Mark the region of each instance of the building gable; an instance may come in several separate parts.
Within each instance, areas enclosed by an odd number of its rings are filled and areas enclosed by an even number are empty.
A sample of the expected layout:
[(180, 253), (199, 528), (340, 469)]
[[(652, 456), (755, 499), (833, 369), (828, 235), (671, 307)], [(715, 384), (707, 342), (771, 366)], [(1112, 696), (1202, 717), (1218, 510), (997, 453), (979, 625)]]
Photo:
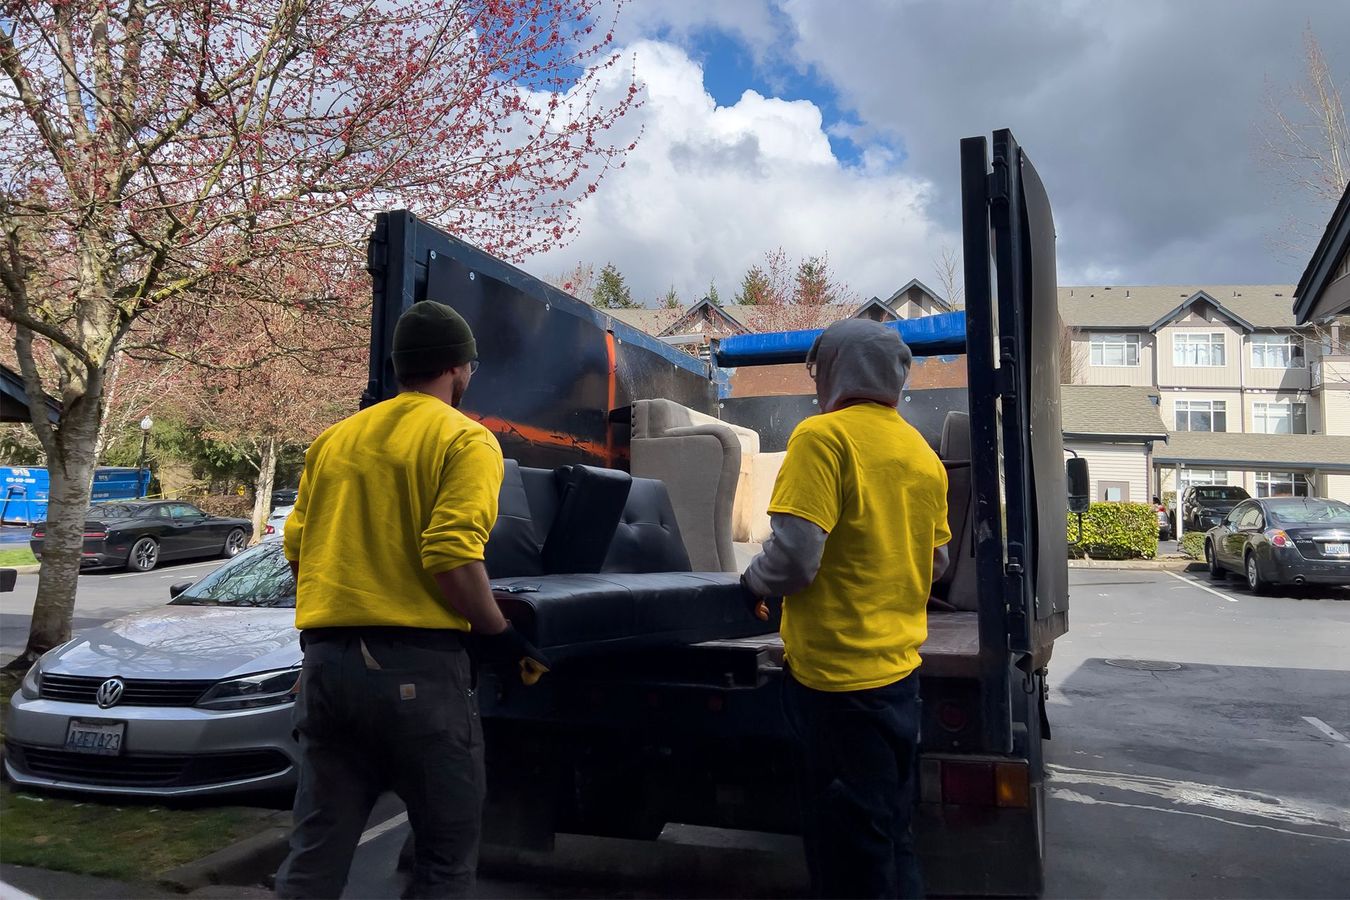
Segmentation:
[(1193, 294), (1178, 306), (1162, 316), (1149, 326), (1149, 330), (1155, 333), (1161, 329), (1170, 325), (1191, 324), (1200, 325), (1217, 323), (1221, 319), (1228, 321), (1243, 331), (1250, 332), (1255, 330), (1253, 325), (1245, 319), (1225, 307), (1207, 292), (1200, 289)]

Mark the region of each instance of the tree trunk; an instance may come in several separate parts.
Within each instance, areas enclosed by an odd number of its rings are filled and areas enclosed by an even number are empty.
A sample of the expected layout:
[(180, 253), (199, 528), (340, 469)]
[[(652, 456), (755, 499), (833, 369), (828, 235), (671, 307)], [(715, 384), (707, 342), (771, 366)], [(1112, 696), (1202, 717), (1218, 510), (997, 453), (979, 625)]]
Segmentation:
[(276, 439), (270, 436), (264, 439), (255, 490), (255, 501), (253, 513), (254, 539), (259, 541), (263, 536), (263, 531), (271, 510), (271, 496), (273, 491), (275, 471), (278, 453)]
[(93, 452), (99, 429), (99, 402), (85, 395), (64, 408), (56, 443), (57, 453), (48, 455), (47, 466), (50, 477), (50, 493), (38, 589), (32, 616), (28, 641), (24, 653), (6, 668), (24, 670), (48, 650), (69, 640), (83, 545), (84, 523), (89, 506), (96, 459)]

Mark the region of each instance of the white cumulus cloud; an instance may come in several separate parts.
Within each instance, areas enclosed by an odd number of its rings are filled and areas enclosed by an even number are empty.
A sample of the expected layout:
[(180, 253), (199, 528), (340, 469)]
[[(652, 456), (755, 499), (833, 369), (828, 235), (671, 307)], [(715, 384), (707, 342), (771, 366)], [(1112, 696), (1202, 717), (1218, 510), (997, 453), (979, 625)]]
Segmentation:
[[(783, 100), (747, 90), (732, 106), (719, 106), (704, 88), (702, 68), (683, 50), (669, 43), (647, 40), (626, 47), (643, 90), (644, 104), (626, 117), (609, 138), (618, 141), (642, 128), (642, 137), (623, 169), (612, 171), (578, 210), (579, 232), (573, 243), (527, 260), (524, 268), (544, 278), (585, 262), (600, 266), (612, 261), (626, 277), (636, 297), (649, 304), (673, 285), (687, 303), (705, 294), (713, 278), (725, 303), (730, 301), (745, 270), (779, 245), (792, 257), (828, 253), (835, 275), (864, 297), (887, 294), (915, 276), (931, 281), (934, 261), (943, 245), (958, 247), (959, 237), (936, 228), (927, 208), (932, 188), (925, 180), (894, 170), (884, 147), (862, 147), (861, 164), (849, 165), (833, 155), (820, 109), (807, 100)], [(628, 70), (616, 68), (606, 75), (601, 102), (627, 90)]]

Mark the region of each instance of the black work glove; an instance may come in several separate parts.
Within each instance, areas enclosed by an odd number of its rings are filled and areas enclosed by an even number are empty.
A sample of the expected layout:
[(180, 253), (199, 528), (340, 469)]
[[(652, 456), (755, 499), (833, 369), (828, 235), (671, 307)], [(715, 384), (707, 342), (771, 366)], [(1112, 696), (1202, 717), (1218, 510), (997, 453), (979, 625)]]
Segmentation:
[(750, 587), (743, 573), (740, 578), (740, 586), (746, 608), (752, 616), (761, 621), (768, 621), (770, 612), (766, 598), (759, 597)]
[(509, 621), (505, 630), (497, 634), (489, 635), (478, 632), (469, 632), (468, 648), (475, 660), (484, 665), (518, 665), (522, 682), (529, 686), (537, 682), (541, 676), (549, 671), (551, 664), (545, 655), (524, 638)]

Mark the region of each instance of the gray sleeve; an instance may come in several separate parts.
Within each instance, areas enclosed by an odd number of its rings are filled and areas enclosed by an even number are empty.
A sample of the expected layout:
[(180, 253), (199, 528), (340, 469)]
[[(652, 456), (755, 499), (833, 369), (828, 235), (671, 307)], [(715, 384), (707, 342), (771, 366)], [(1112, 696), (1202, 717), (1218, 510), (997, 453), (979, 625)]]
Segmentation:
[(787, 514), (773, 514), (770, 518), (772, 534), (764, 544), (761, 552), (750, 564), (745, 574), (746, 582), (751, 591), (760, 597), (777, 597), (800, 592), (811, 584), (819, 569), (828, 533), (813, 523), (799, 517)]

